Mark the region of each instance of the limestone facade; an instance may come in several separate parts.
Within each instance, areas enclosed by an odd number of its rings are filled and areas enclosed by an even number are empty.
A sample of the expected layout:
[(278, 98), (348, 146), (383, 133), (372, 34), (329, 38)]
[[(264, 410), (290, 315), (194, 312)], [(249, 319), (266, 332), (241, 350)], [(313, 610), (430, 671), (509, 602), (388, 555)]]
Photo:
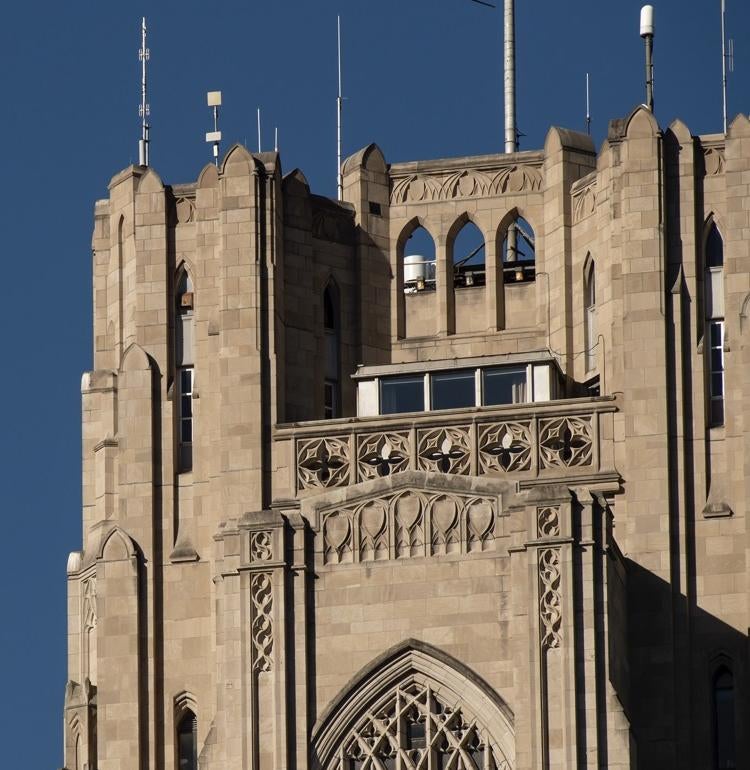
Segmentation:
[[(750, 474), (750, 120), (739, 115), (725, 135), (695, 136), (679, 121), (662, 131), (642, 106), (613, 124), (598, 155), (587, 136), (553, 127), (541, 151), (389, 164), (374, 144), (345, 161), (343, 202), (314, 195), (299, 169), (282, 176), (279, 156), (232, 147), (219, 167), (207, 166), (194, 184), (165, 185), (153, 169), (131, 166), (114, 177), (93, 215), (94, 367), (82, 379), (83, 543), (68, 561), (68, 679), (64, 709), (66, 770), (514, 770), (748, 767), (749, 532), (746, 505)], [(436, 372), (476, 377), (477, 402), (451, 409), (384, 410), (384, 388), (405, 372), (429, 404)], [(434, 266), (414, 285), (404, 276), (409, 236), (422, 225), (435, 239)], [(485, 238), (481, 270), (461, 279), (453, 244), (469, 221)], [(508, 403), (486, 402), (487, 373), (511, 371), (528, 378)], [(512, 263), (507, 242), (519, 216), (534, 232), (534, 262)]]

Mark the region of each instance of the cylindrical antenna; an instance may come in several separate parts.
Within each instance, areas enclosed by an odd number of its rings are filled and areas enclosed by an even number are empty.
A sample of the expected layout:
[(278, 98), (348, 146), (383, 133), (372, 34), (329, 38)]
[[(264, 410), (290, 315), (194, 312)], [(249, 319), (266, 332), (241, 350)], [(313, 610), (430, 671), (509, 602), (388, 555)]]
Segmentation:
[(586, 76), (586, 124), (587, 134), (590, 135), (591, 131), (590, 97), (590, 91), (589, 74), (587, 71)]
[(337, 196), (338, 200), (343, 200), (342, 152), (342, 113), (343, 109), (342, 78), (341, 41), (341, 33), (340, 16), (337, 16), (337, 54), (338, 76), (337, 105)]
[(261, 109), (259, 106), (257, 109), (257, 123), (258, 145), (258, 153), (262, 153), (261, 128)]
[(141, 96), (141, 103), (139, 107), (139, 115), (142, 120), (142, 130), (141, 137), (139, 141), (139, 165), (144, 166), (149, 166), (149, 132), (150, 128), (148, 120), (150, 113), (150, 108), (147, 99), (147, 62), (150, 57), (150, 53), (146, 43), (147, 39), (147, 29), (145, 17), (142, 17), (141, 38), (141, 47), (139, 50), (139, 59), (142, 65)]
[(653, 113), (654, 101), (653, 91), (654, 87), (653, 56), (654, 22), (654, 9), (652, 5), (646, 5), (642, 7), (640, 17), (640, 35), (644, 40), (645, 46), (646, 68), (646, 105)]
[(278, 140), (278, 127), (275, 127), (274, 132), (274, 150), (277, 154), (279, 149)]
[(518, 148), (515, 109), (515, 35), (514, 12), (514, 0), (504, 0), (504, 96), (505, 118), (505, 132), (504, 141), (506, 153), (516, 152)]
[(219, 108), (222, 103), (222, 96), (220, 91), (207, 92), (207, 105), (213, 109), (213, 115), (214, 131), (206, 133), (206, 142), (213, 144), (213, 151), (214, 163), (218, 168), (219, 151), (219, 147), (222, 136), (218, 126)]

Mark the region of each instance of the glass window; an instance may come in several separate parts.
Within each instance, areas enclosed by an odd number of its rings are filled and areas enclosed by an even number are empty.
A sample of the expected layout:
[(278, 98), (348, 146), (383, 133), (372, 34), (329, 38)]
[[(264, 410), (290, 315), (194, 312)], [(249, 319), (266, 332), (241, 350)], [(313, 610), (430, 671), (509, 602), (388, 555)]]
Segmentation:
[(526, 401), (526, 369), (496, 368), (483, 370), (482, 377), (483, 381), (482, 385), (483, 405), (496, 405), (522, 403)]
[(385, 378), (380, 381), (381, 414), (390, 414), (417, 411), (424, 411), (424, 379), (423, 375)]
[(180, 472), (186, 472), (192, 470), (192, 458), (193, 418), (192, 406), (193, 384), (193, 377), (194, 371), (192, 367), (179, 369), (179, 468)]
[(710, 321), (709, 326), (709, 336), (710, 348), (708, 352), (709, 358), (709, 390), (710, 412), (710, 425), (715, 426), (722, 425), (724, 421), (724, 350), (723, 346), (724, 326), (723, 321)]
[(476, 406), (475, 383), (475, 370), (464, 370), (457, 372), (435, 374), (431, 376), (431, 403), (432, 409), (445, 409), (471, 407)]

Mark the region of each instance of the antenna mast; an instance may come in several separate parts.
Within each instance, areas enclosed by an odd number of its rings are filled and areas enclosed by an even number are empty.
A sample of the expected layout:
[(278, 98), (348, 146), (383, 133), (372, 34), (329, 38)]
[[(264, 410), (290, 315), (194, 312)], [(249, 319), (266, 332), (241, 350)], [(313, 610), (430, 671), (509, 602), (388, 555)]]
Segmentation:
[(214, 128), (213, 132), (206, 132), (205, 139), (207, 143), (212, 143), (213, 147), (214, 164), (218, 167), (219, 152), (219, 148), (222, 135), (218, 127), (219, 109), (222, 103), (222, 96), (221, 91), (212, 91), (207, 93), (207, 106), (211, 107), (213, 112), (213, 118)]
[(654, 82), (653, 59), (654, 19), (654, 9), (652, 5), (646, 5), (641, 8), (640, 23), (640, 36), (644, 39), (646, 60), (646, 105), (649, 110), (653, 112), (654, 103), (653, 90)]
[(515, 108), (516, 108), (515, 91), (516, 80), (515, 73), (515, 34), (514, 11), (514, 0), (504, 0), (504, 91), (505, 113), (505, 153), (512, 153), (517, 151), (518, 147), (517, 141), (518, 137), (516, 125)]
[(727, 71), (734, 72), (734, 43), (733, 39), (726, 40), (726, 32), (725, 19), (726, 13), (725, 0), (721, 0), (721, 27), (722, 49), (722, 82), (723, 104), (723, 126), (724, 132), (726, 135), (728, 119), (727, 82)]
[(147, 63), (150, 57), (150, 53), (146, 43), (147, 41), (147, 29), (145, 17), (142, 17), (141, 38), (141, 47), (139, 50), (139, 59), (142, 65), (141, 102), (139, 109), (139, 115), (142, 120), (142, 134), (139, 143), (139, 164), (142, 166), (149, 166), (149, 132), (150, 128), (148, 120), (150, 113), (150, 108), (147, 99)]
[(589, 74), (587, 71), (586, 76), (586, 124), (587, 134), (590, 135), (591, 133), (591, 124), (590, 101)]
[(338, 200), (343, 200), (342, 152), (342, 115), (343, 107), (342, 84), (341, 45), (341, 35), (340, 16), (337, 16), (337, 51), (338, 73), (337, 112), (337, 194)]

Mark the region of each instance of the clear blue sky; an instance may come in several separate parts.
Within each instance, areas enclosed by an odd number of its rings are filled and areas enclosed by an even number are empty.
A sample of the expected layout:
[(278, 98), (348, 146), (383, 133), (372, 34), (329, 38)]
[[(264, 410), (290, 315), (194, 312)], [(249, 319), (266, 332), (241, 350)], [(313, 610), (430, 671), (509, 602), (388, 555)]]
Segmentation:
[[(279, 127), (283, 169), (302, 167), (316, 193), (335, 194), (335, 16), (342, 13), (346, 96), (345, 155), (376, 140), (391, 161), (500, 151), (502, 147), (501, 14), (466, 0), (238, 0), (134, 2), (60, 2), (28, 0), (4, 6), (0, 37), (3, 104), (0, 135), (5, 174), (0, 190), (3, 348), (0, 383), (0, 507), (3, 555), (0, 561), (0, 676), (6, 696), (0, 701), (4, 768), (43, 769), (61, 766), (61, 711), (66, 677), (65, 565), (68, 552), (80, 547), (80, 375), (91, 366), (91, 230), (94, 199), (105, 196), (110, 176), (137, 158), (139, 79), (137, 54), (141, 13), (150, 20), (152, 163), (166, 182), (191, 182), (211, 156), (203, 135), (211, 126), (204, 92), (220, 88), (225, 96), (221, 122), (227, 145), (238, 140), (256, 146), (255, 109), (263, 108), (265, 149), (271, 149), (273, 126)], [(608, 119), (625, 115), (644, 98), (642, 42), (638, 35), (639, 0), (517, 0), (519, 127), (525, 134), (521, 149), (540, 148), (549, 125), (584, 128), (585, 72), (591, 71), (594, 137), (601, 144)], [(720, 0), (661, 0), (656, 2), (656, 114), (663, 127), (679, 116), (695, 134), (721, 131)], [(730, 32), (738, 41), (735, 73), (730, 80), (730, 114), (750, 109), (750, 8), (745, 0), (727, 0)]]

